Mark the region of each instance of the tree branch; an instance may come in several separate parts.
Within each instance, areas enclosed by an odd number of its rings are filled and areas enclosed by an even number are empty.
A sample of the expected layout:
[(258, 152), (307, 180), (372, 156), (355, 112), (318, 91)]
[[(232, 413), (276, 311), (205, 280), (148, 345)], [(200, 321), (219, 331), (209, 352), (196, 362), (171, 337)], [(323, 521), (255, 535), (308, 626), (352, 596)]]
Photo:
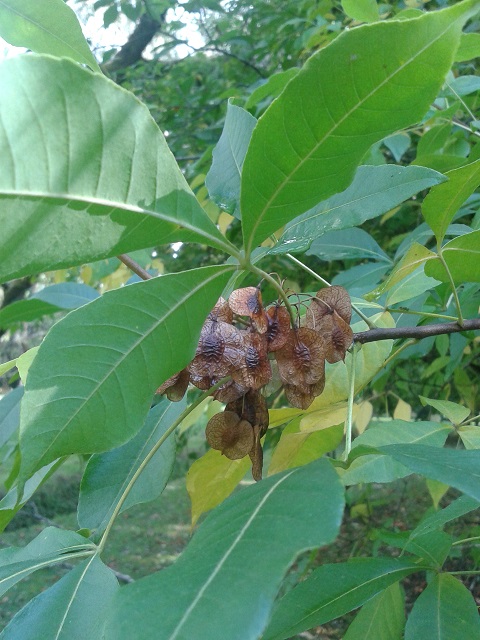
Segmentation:
[(353, 337), (354, 341), (363, 344), (381, 340), (410, 338), (421, 339), (432, 336), (455, 333), (470, 330), (480, 330), (480, 318), (475, 319), (465, 320), (462, 327), (457, 322), (449, 323), (440, 323), (414, 327), (376, 328), (361, 332), (355, 333)]
[(147, 280), (153, 277), (135, 261), (131, 257), (126, 254), (121, 254), (116, 257), (122, 262), (132, 271), (142, 279)]

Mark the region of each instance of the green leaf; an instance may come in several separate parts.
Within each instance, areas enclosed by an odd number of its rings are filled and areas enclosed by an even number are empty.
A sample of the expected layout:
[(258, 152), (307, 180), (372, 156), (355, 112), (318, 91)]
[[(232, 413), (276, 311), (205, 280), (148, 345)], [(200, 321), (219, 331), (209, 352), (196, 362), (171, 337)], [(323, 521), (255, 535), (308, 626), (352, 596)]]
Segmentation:
[(386, 305), (389, 306), (410, 300), (437, 286), (439, 282), (433, 278), (426, 276), (424, 270), (424, 264), (418, 267), (401, 280), (397, 285), (389, 290), (386, 300)]
[(32, 363), (37, 354), (39, 347), (33, 347), (25, 352), (17, 358), (16, 365), (21, 379), (24, 385), (26, 382), (29, 370)]
[(106, 619), (106, 613), (118, 589), (118, 583), (112, 571), (104, 565), (98, 557), (95, 556), (80, 563), (51, 587), (34, 598), (16, 615), (0, 635), (1, 640), (72, 640), (101, 640), (103, 636)]
[(250, 109), (266, 99), (277, 97), (283, 90), (286, 84), (298, 73), (299, 69), (295, 67), (286, 70), (272, 75), (262, 84), (256, 88), (253, 91), (245, 104), (245, 109)]
[(464, 451), (414, 444), (380, 446), (381, 451), (391, 456), (406, 466), (414, 472), (435, 479), (458, 489), (475, 499), (480, 501), (480, 450)]
[(447, 172), (448, 182), (433, 187), (423, 202), (422, 207), (423, 216), (434, 232), (438, 243), (441, 243), (445, 235), (447, 229), (455, 214), (464, 202), (476, 189), (480, 184), (480, 160), (451, 171)]
[(362, 229), (355, 228), (336, 231), (329, 231), (313, 241), (307, 255), (314, 255), (320, 259), (325, 261), (338, 260), (344, 259), (349, 260), (372, 259), (391, 263), (391, 259), (381, 248), (371, 235)]
[(439, 569), (441, 568), (449, 554), (452, 544), (452, 536), (442, 531), (435, 530), (427, 533), (421, 534), (414, 536), (410, 536), (406, 544), (404, 545), (403, 550), (413, 554)]
[(382, 166), (361, 166), (357, 169), (353, 182), (346, 190), (329, 198), (289, 223), (277, 245), (271, 249), (269, 253), (274, 253), (302, 251), (309, 247), (314, 238), (329, 231), (358, 226), (367, 220), (384, 214), (415, 194), (422, 190), (445, 181), (443, 175), (423, 167), (384, 165)]
[(390, 275), (384, 283), (373, 292), (376, 296), (391, 289), (405, 278), (414, 272), (418, 267), (423, 265), (426, 261), (433, 261), (437, 259), (437, 255), (425, 247), (414, 241), (405, 254), (397, 264)]
[(342, 0), (342, 8), (347, 15), (357, 21), (362, 22), (375, 22), (379, 20), (379, 15), (378, 6), (376, 0)]
[(264, 640), (284, 640), (309, 629), (339, 617), (360, 606), (390, 585), (407, 576), (425, 568), (407, 559), (379, 558), (359, 558), (343, 563), (324, 565), (315, 570), (306, 580), (300, 583), (277, 602), (269, 625), (263, 637)]
[(476, 500), (467, 495), (463, 495), (455, 500), (449, 505), (443, 509), (424, 518), (416, 528), (412, 532), (409, 539), (413, 539), (416, 537), (443, 527), (444, 524), (451, 521), (479, 508), (480, 503)]
[(0, 7), (0, 36), (12, 45), (27, 48), (37, 53), (43, 53), (61, 57), (68, 57), (97, 71), (101, 71), (84, 37), (79, 23), (75, 13), (63, 0), (43, 0), (39, 2), (35, 0), (2, 0)]
[(201, 242), (224, 249), (230, 246), (200, 206), (181, 173), (160, 131), (147, 110), (135, 97), (103, 76), (89, 72), (71, 61), (25, 54), (0, 63), (0, 83), (3, 88), (0, 98), (0, 146), (3, 150), (0, 162), (0, 255), (0, 281), (45, 270), (67, 267), (159, 244), (181, 240)]
[(290, 220), (332, 195), (346, 188), (352, 180), (357, 166), (372, 144), (401, 129), (419, 121), (435, 98), (451, 65), (463, 26), (476, 2), (470, 0), (441, 11), (429, 13), (410, 21), (389, 21), (345, 31), (330, 44), (314, 55), (267, 110), (255, 128), (243, 167), (241, 201), (243, 220), (244, 243), (247, 255), (263, 240)]
[(440, 152), (444, 147), (446, 143), (449, 139), (452, 131), (452, 124), (448, 121), (447, 123), (439, 124), (430, 128), (424, 132), (419, 141), (417, 147), (417, 156), (420, 157), (434, 154)]
[(470, 410), (466, 407), (450, 401), (444, 400), (436, 400), (422, 396), (418, 396), (423, 406), (428, 405), (436, 409), (451, 422), (455, 425), (458, 425), (464, 421), (470, 414)]
[[(356, 450), (363, 446), (376, 448), (398, 443), (420, 443), (438, 447), (442, 447), (451, 429), (447, 426), (436, 422), (407, 422), (400, 420), (392, 420), (387, 422), (371, 422), (369, 428), (354, 440), (352, 446), (352, 454), (356, 455)], [(392, 481), (410, 474), (409, 469), (387, 455), (366, 454), (359, 457), (355, 457), (349, 466), (345, 471), (339, 470), (343, 483), (349, 485), (364, 482), (376, 482), (383, 483)]]
[(395, 161), (399, 163), (402, 157), (409, 147), (411, 143), (410, 137), (408, 133), (399, 133), (388, 137), (384, 139), (383, 143), (389, 150), (392, 154)]
[(74, 309), (79, 307), (98, 298), (99, 294), (94, 288), (81, 283), (69, 282), (62, 282), (64, 283), (55, 284), (44, 288), (32, 296), (33, 299), (37, 299), (63, 309)]
[[(455, 283), (456, 284), (462, 284), (466, 282), (480, 282), (480, 230), (452, 239), (442, 249), (442, 254)], [(425, 271), (427, 275), (443, 282), (449, 282), (448, 276), (442, 263), (438, 260), (431, 260), (425, 266)]]
[(399, 583), (396, 582), (374, 597), (364, 605), (343, 637), (343, 640), (363, 640), (370, 638), (377, 640), (402, 640), (405, 624), (404, 595)]
[(66, 561), (85, 551), (92, 553), (96, 546), (76, 533), (54, 527), (47, 527), (25, 547), (12, 547), (0, 550), (0, 594), (4, 593), (16, 583), (38, 569), (43, 568), (54, 562)]
[(156, 278), (106, 293), (100, 298), (70, 313), (52, 328), (40, 347), (29, 373), (23, 402), (20, 445), (22, 457), (20, 476), (24, 479), (39, 468), (58, 457), (73, 453), (101, 453), (123, 444), (139, 430), (148, 412), (154, 391), (166, 379), (186, 366), (193, 356), (202, 324), (229, 279), (233, 268), (228, 266), (208, 267)]
[(460, 62), (471, 60), (480, 56), (480, 33), (463, 33), (460, 39), (460, 43), (455, 56), (455, 61)]
[[(344, 504), (341, 485), (331, 464), (326, 460), (319, 460), (308, 465), (277, 475), (244, 489), (221, 505), (203, 522), (187, 548), (173, 566), (121, 589), (114, 603), (113, 614), (107, 624), (106, 639), (120, 640), (133, 638), (142, 627), (142, 640), (184, 639), (209, 640), (213, 638), (227, 638), (231, 640), (255, 640), (261, 636), (283, 576), (297, 554), (301, 551), (332, 542), (339, 530)], [(234, 599), (234, 607), (220, 606), (228, 596)]]
[(20, 420), (20, 403), (24, 392), (24, 388), (20, 386), (12, 390), (0, 399), (0, 447), (6, 444), (15, 431), (18, 429)]
[(239, 203), (242, 167), (252, 133), (257, 121), (249, 112), (229, 102), (224, 126), (221, 136), (213, 152), (213, 158), (212, 165), (206, 177), (205, 183), (211, 199), (220, 207), (236, 217), (241, 218)]
[(16, 359), (13, 359), (13, 360), (3, 363), (0, 364), (0, 376), (2, 376), (16, 366)]
[(192, 527), (194, 527), (201, 515), (223, 502), (232, 492), (243, 478), (252, 464), (247, 456), (238, 460), (231, 460), (222, 455), (220, 451), (211, 449), (191, 465), (186, 477), (186, 486), (191, 500), (192, 522)]
[(405, 640), (417, 640), (422, 637), (431, 640), (461, 640), (480, 638), (480, 620), (476, 606), (471, 594), (463, 584), (449, 574), (440, 574), (434, 576), (415, 603), (407, 622), (405, 630)]
[(458, 428), (458, 433), (466, 449), (480, 449), (480, 427), (472, 425), (466, 425)]
[[(123, 492), (144, 459), (172, 423), (180, 416), (186, 405), (186, 400), (176, 403), (171, 403), (165, 398), (149, 412), (144, 425), (138, 434), (123, 446), (103, 454), (93, 455), (87, 464), (81, 484), (78, 508), (78, 522), (80, 527), (92, 530), (98, 535), (103, 532)], [(168, 481), (174, 464), (176, 448), (175, 437), (171, 435), (161, 446), (147, 465), (133, 487), (122, 507), (121, 512), (136, 504), (153, 500), (161, 494)]]

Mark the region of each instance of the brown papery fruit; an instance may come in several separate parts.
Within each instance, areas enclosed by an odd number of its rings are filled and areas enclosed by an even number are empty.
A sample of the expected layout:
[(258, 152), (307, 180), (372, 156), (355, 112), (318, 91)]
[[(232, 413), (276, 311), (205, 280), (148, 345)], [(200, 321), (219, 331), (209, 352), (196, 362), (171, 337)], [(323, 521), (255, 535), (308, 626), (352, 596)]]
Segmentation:
[(325, 385), (325, 380), (324, 378), (313, 385), (298, 386), (285, 384), (284, 389), (287, 399), (292, 406), (303, 410), (308, 409), (313, 402), (315, 398), (323, 392)]
[(171, 377), (157, 389), (156, 394), (165, 394), (168, 399), (173, 402), (177, 402), (182, 399), (188, 387), (190, 379), (190, 372), (186, 369), (183, 370)]
[(229, 300), (229, 304), (232, 311), (238, 315), (247, 316), (251, 318), (257, 331), (262, 334), (266, 332), (268, 327), (268, 323), (266, 313), (263, 306), (260, 290), (255, 287), (245, 287), (233, 291), (230, 295)]
[(240, 420), (240, 418), (235, 412), (226, 411), (214, 415), (209, 421), (206, 428), (206, 437), (207, 441), (212, 448), (218, 450), (228, 458), (233, 460), (245, 457), (251, 450), (254, 444), (254, 432), (251, 424), (244, 420)]
[(281, 378), (285, 384), (303, 387), (314, 384), (323, 379), (325, 375), (325, 342), (318, 332), (305, 327), (297, 329), (291, 329), (286, 344), (279, 350), (275, 354)]
[(188, 368), (193, 377), (215, 377), (219, 379), (229, 374), (242, 357), (244, 347), (243, 342), (243, 334), (233, 326), (227, 323), (220, 321), (207, 321), (202, 328), (199, 344), (198, 344), (195, 357)]
[(267, 310), (267, 318), (268, 326), (267, 330), (268, 350), (270, 352), (278, 351), (288, 340), (290, 329), (290, 315), (285, 307), (278, 305), (274, 305)]
[(267, 350), (267, 343), (266, 336), (252, 332), (245, 332), (243, 356), (231, 373), (233, 379), (241, 385), (247, 388), (258, 389), (267, 384), (272, 375), (271, 367), (268, 359)]

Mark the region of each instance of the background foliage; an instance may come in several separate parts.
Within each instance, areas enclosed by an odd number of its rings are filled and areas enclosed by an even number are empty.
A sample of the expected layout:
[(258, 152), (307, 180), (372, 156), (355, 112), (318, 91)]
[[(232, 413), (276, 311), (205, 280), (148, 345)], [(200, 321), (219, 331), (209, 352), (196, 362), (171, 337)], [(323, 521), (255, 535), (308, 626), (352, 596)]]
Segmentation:
[[(30, 49), (0, 64), (1, 228), (0, 346), (1, 352), (0, 448), (4, 494), (0, 504), (0, 527), (16, 524), (21, 509), (79, 455), (82, 476), (78, 499), (78, 522), (44, 529), (26, 545), (0, 548), (0, 593), (48, 565), (71, 569), (24, 606), (0, 634), (5, 638), (225, 638), (289, 638), (340, 618), (343, 638), (480, 638), (478, 611), (479, 393), (480, 215), (477, 189), (480, 179), (477, 58), (480, 54), (479, 2), (339, 0), (285, 2), (232, 0), (173, 3), (157, 0), (44, 1), (4, 2), (0, 12), (0, 35), (10, 44)], [(311, 293), (330, 283), (345, 287), (353, 301), (355, 342), (343, 362), (327, 365), (325, 389), (307, 410), (289, 407), (281, 390), (269, 395), (270, 427), (264, 439), (266, 479), (254, 485), (249, 481), (249, 459), (231, 460), (204, 445), (203, 428), (222, 405), (194, 388), (179, 405), (153, 395), (158, 386), (192, 360), (204, 320), (219, 296), (261, 280), (265, 305), (282, 296), (275, 273), (287, 292)], [(190, 543), (174, 565), (133, 581), (107, 559), (119, 514), (159, 498), (173, 470), (187, 479), (193, 527), (202, 520)], [(414, 488), (405, 520), (388, 506), (392, 495), (404, 511), (410, 495), (397, 495), (399, 486)], [(364, 543), (348, 533), (358, 523), (365, 528)], [(418, 486), (427, 487), (428, 500), (417, 507)], [(76, 14), (91, 33), (87, 43)], [(127, 251), (139, 276), (128, 270)], [(413, 473), (412, 485), (398, 483)]]

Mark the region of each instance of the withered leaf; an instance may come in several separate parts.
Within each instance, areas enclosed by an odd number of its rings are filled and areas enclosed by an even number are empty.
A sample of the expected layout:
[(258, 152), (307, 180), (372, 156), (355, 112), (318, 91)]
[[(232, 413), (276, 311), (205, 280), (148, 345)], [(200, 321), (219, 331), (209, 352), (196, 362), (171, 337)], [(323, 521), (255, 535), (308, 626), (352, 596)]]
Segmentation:
[(267, 353), (267, 336), (252, 332), (244, 332), (244, 348), (242, 358), (237, 363), (231, 374), (233, 379), (241, 385), (247, 388), (258, 389), (267, 384), (271, 377), (272, 373)]
[(290, 328), (290, 316), (286, 308), (280, 305), (274, 305), (267, 310), (267, 318), (268, 326), (267, 330), (268, 350), (270, 352), (276, 351), (284, 345), (288, 339)]
[(314, 384), (325, 378), (325, 341), (319, 333), (306, 327), (290, 330), (288, 339), (284, 346), (275, 353), (281, 379), (285, 384), (303, 387)]
[(177, 402), (182, 399), (188, 387), (190, 379), (190, 372), (186, 369), (184, 369), (173, 376), (163, 383), (156, 391), (157, 394), (165, 394), (170, 401)]
[(266, 313), (263, 306), (260, 290), (255, 287), (246, 287), (235, 290), (230, 294), (229, 303), (231, 310), (238, 315), (247, 316), (251, 318), (257, 331), (262, 334), (266, 332), (268, 328), (268, 323)]
[(206, 428), (206, 437), (207, 441), (212, 448), (218, 450), (228, 458), (233, 460), (242, 458), (250, 452), (254, 444), (254, 434), (252, 426), (246, 421), (241, 419), (236, 413), (229, 411), (224, 411), (213, 416), (209, 421)]

